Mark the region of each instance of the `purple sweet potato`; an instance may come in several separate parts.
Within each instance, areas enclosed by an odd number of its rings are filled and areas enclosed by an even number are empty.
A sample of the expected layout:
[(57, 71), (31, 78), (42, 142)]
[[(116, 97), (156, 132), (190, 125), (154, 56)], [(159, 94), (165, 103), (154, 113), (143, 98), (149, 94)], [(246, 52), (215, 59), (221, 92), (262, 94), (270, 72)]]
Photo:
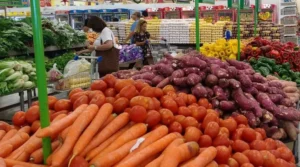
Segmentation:
[(205, 61), (201, 60), (198, 58), (191, 56), (184, 56), (182, 59), (182, 60), (186, 66), (187, 67), (196, 67), (202, 69), (206, 68), (207, 64)]
[(155, 66), (149, 65), (145, 65), (147, 66), (143, 66), (143, 68), (139, 71), (143, 73), (145, 72), (149, 72), (153, 70), (154, 70)]
[(152, 84), (155, 86), (159, 84), (159, 83), (165, 79), (163, 76), (159, 75), (158, 75), (154, 77), (152, 81)]
[(205, 87), (199, 83), (200, 84), (195, 85), (192, 89), (192, 94), (198, 98), (208, 97), (207, 96), (208, 93)]
[(219, 66), (215, 64), (211, 64), (210, 69), (212, 74), (213, 74), (219, 78), (229, 78), (229, 75), (227, 70), (222, 68)]
[(236, 109), (235, 104), (233, 101), (227, 101), (223, 100), (225, 101), (221, 101), (219, 107), (221, 110), (226, 111), (234, 111)]
[(263, 116), (264, 111), (260, 106), (259, 104), (253, 96), (253, 95), (248, 93), (244, 93), (244, 94), (251, 102), (251, 104), (253, 108), (253, 112), (255, 115), (255, 116), (259, 118)]
[(292, 122), (288, 121), (282, 121), (280, 122), (283, 128), (286, 132), (290, 139), (294, 141), (297, 139), (298, 130), (294, 125)]
[(216, 86), (213, 87), (213, 90), (214, 94), (218, 100), (227, 100), (227, 97), (225, 93), (222, 88), (216, 85)]
[(276, 117), (283, 120), (292, 121), (300, 121), (300, 111), (292, 107), (287, 107), (279, 106), (279, 113), (278, 111), (275, 115), (274, 113), (275, 117)]
[(222, 88), (227, 88), (229, 85), (229, 80), (225, 78), (221, 78), (220, 80), (219, 78), (218, 85), (219, 86)]
[(165, 87), (167, 85), (170, 83), (170, 78), (168, 77), (166, 78), (159, 83), (156, 87), (161, 88)]
[(238, 75), (238, 78), (243, 88), (247, 88), (252, 87), (252, 82), (250, 78), (249, 79), (248, 75)]
[(182, 77), (180, 78), (173, 78), (172, 81), (174, 84), (175, 85), (181, 87), (186, 87), (187, 85), (187, 77)]
[(258, 94), (259, 91), (254, 87), (249, 87), (247, 88), (243, 88), (243, 91), (247, 93), (249, 93), (254, 96)]
[(239, 70), (249, 69), (250, 68), (251, 69), (252, 68), (250, 64), (243, 62), (235, 60), (227, 60), (228, 63), (232, 66), (233, 66)]
[(233, 90), (232, 95), (232, 96), (234, 100), (240, 108), (244, 110), (250, 111), (255, 107), (251, 104), (253, 103), (248, 99), (250, 98), (247, 98), (241, 88), (240, 88)]
[(279, 89), (282, 89), (283, 87), (282, 83), (280, 81), (274, 80), (273, 81), (269, 81), (268, 83), (269, 87), (275, 87)]
[(256, 73), (250, 76), (252, 76), (250, 79), (253, 81), (251, 82), (263, 83), (267, 82), (267, 79), (264, 77), (259, 73)]
[(167, 77), (171, 76), (174, 70), (171, 65), (167, 64), (169, 65), (165, 64), (158, 64), (155, 69), (160, 73), (158, 74), (164, 75), (162, 76)]
[(132, 78), (132, 79), (136, 80), (141, 79), (148, 80), (152, 80), (155, 76), (155, 74), (151, 72), (144, 72), (146, 73), (134, 75)]
[(226, 62), (223, 62), (223, 61), (219, 59), (215, 59), (209, 58), (207, 61), (207, 63), (211, 64), (215, 64), (221, 67), (222, 68), (226, 68), (230, 65)]
[(282, 105), (287, 107), (291, 107), (295, 105), (294, 104), (292, 100), (288, 98), (285, 98), (281, 100), (280, 103)]
[(213, 75), (214, 74), (210, 74), (206, 77), (205, 81), (205, 85), (212, 87), (213, 86), (218, 84), (218, 80), (217, 76)]
[(272, 101), (269, 97), (268, 94), (264, 93), (262, 93), (260, 92), (257, 96), (257, 98), (256, 96), (258, 102), (260, 103), (262, 107), (274, 114), (276, 117), (277, 113), (279, 113), (280, 111), (280, 110)]
[(284, 99), (282, 95), (280, 94), (268, 94), (269, 98), (271, 99), (273, 103), (278, 104), (282, 101), (280, 100), (283, 100)]
[(193, 74), (189, 74), (187, 77), (187, 84), (191, 86), (193, 86), (199, 83), (201, 80), (202, 79), (198, 74), (192, 73)]
[(229, 78), (235, 78), (236, 77), (238, 73), (236, 68), (234, 66), (230, 66), (226, 68), (227, 72), (228, 70)]
[(228, 80), (229, 82), (229, 86), (233, 89), (237, 89), (241, 88), (241, 83), (238, 81), (234, 79), (230, 79)]
[(189, 68), (184, 68), (183, 70), (186, 76), (187, 75), (188, 75), (192, 73), (199, 74), (200, 73), (200, 69), (195, 67), (187, 67)]
[(281, 94), (285, 99), (287, 96), (283, 90), (279, 88), (275, 87), (270, 87), (270, 86), (267, 88), (267, 92), (271, 94)]
[(179, 69), (177, 70), (176, 70), (172, 73), (171, 77), (174, 78), (181, 78), (185, 76), (185, 74), (183, 70)]
[(248, 120), (249, 125), (254, 128), (258, 126), (259, 125), (259, 121), (252, 111), (245, 111), (244, 115), (245, 115)]
[(152, 85), (152, 82), (150, 80), (140, 79), (136, 80), (138, 81), (142, 81), (150, 85)]
[(268, 85), (260, 83), (257, 83), (253, 82), (253, 87), (255, 87), (258, 91), (262, 92), (266, 92), (268, 88)]
[(207, 97), (212, 98), (214, 95), (214, 93), (212, 89), (208, 87), (205, 87), (207, 91)]
[(270, 126), (267, 124), (261, 124), (261, 126), (259, 126), (265, 130), (268, 137), (270, 137), (275, 133), (279, 131), (278, 127), (276, 126)]
[(274, 119), (274, 115), (268, 111), (266, 110), (265, 110), (263, 115), (262, 118), (262, 122), (265, 123), (269, 123)]
[(272, 134), (271, 138), (277, 140), (281, 140), (286, 138), (287, 136), (287, 135), (284, 129), (283, 128), (279, 128), (278, 131)]
[(213, 108), (219, 108), (220, 103), (219, 100), (215, 99), (214, 100), (213, 98), (211, 103)]

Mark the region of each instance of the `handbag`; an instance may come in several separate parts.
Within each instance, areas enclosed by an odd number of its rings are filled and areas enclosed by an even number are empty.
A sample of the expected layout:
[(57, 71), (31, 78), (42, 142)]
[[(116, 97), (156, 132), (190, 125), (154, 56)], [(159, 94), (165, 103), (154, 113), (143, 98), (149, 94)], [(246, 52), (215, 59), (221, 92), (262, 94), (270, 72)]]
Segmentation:
[[(98, 71), (100, 75), (101, 76), (105, 76), (103, 75), (109, 74), (113, 72), (117, 72), (119, 69), (119, 49), (115, 48), (114, 45), (114, 39), (112, 34), (113, 45), (112, 48), (109, 49), (104, 51), (97, 51), (96, 49), (96, 56), (102, 56), (102, 60), (98, 65)], [(101, 46), (103, 43), (102, 38), (100, 41)]]

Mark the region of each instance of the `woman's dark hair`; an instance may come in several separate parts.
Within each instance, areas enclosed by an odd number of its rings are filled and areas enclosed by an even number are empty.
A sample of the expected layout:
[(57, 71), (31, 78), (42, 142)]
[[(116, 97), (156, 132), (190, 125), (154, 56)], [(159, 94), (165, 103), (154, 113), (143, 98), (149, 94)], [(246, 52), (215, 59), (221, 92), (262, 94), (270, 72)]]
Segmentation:
[(85, 19), (84, 26), (87, 26), (89, 19)]
[(113, 22), (118, 22), (120, 20), (117, 18), (113, 18)]
[(87, 26), (87, 27), (92, 28), (92, 30), (96, 32), (101, 33), (104, 28), (108, 26), (107, 25), (104, 20), (103, 20), (100, 18), (96, 16), (91, 16), (88, 21)]
[(143, 10), (145, 11), (142, 11), (142, 15), (145, 17), (148, 17), (148, 13), (147, 10)]

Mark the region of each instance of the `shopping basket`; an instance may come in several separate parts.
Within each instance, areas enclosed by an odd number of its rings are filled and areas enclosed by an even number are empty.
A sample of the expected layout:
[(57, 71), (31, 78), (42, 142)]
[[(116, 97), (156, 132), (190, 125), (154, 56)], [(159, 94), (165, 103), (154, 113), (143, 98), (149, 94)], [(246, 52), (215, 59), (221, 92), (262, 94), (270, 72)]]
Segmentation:
[(55, 83), (54, 84), (54, 89), (57, 91), (67, 91), (76, 88), (86, 88), (90, 87), (91, 82), (100, 78), (98, 71), (98, 63), (102, 61), (102, 57), (88, 56), (77, 56), (77, 54), (74, 58), (75, 61), (81, 59), (79, 58), (89, 59), (91, 63), (91, 68), (85, 71), (83, 71), (73, 75), (65, 77), (66, 78), (61, 79)]

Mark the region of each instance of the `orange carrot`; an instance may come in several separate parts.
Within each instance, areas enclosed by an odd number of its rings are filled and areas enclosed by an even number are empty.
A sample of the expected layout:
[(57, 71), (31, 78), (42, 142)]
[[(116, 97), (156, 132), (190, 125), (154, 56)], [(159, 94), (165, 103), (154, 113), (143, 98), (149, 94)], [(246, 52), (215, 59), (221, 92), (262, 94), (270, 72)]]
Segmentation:
[(36, 136), (40, 138), (52, 136), (53, 134), (57, 134), (59, 133), (66, 128), (73, 124), (77, 117), (86, 109), (88, 105), (87, 104), (83, 104), (77, 108), (72, 113), (68, 115), (63, 119), (60, 119), (62, 120), (56, 122), (45, 128), (44, 128), (37, 133)]
[(218, 167), (219, 166), (217, 162), (216, 161), (212, 161), (207, 165), (204, 167)]
[(29, 139), (29, 135), (27, 133), (23, 132), (20, 132), (18, 133), (11, 138), (5, 141), (0, 144), (0, 157), (5, 157), (9, 155), (12, 151), (20, 146), (24, 143)]
[(5, 130), (0, 130), (0, 142), (1, 140), (4, 136), (5, 136), (6, 132)]
[(188, 162), (188, 163), (183, 164), (182, 167), (204, 167), (210, 163), (215, 157), (217, 153), (217, 151), (215, 147), (208, 147), (193, 160)]
[(85, 159), (88, 161), (89, 161), (99, 154), (99, 153), (107, 147), (113, 142), (120, 136), (129, 129), (131, 125), (129, 123), (128, 125), (118, 131), (113, 135), (106, 140), (97, 147), (90, 151), (87, 155)]
[(156, 154), (160, 152), (166, 148), (171, 142), (180, 136), (182, 136), (178, 133), (170, 133), (157, 141), (151, 144), (137, 153), (133, 156), (127, 160), (122, 163), (121, 162), (118, 166), (117, 164), (116, 167), (124, 167), (137, 166), (147, 159), (147, 158)]
[(31, 128), (30, 126), (26, 126), (22, 127), (22, 128), (17, 131), (19, 132), (26, 132), (24, 133), (30, 134)]
[(144, 167), (152, 161), (157, 158), (159, 158), (157, 157), (161, 154), (159, 152), (158, 154), (148, 157), (147, 159), (137, 166), (140, 167)]
[[(39, 129), (36, 133), (29, 138), (24, 144), (17, 149), (12, 152), (7, 158), (10, 159), (22, 161), (20, 160), (27, 161), (29, 160), (29, 158), (30, 154), (34, 152), (36, 150), (42, 147), (42, 139), (37, 137), (36, 134), (42, 129)], [(54, 123), (66, 117), (66, 115), (64, 114), (62, 114), (58, 116), (53, 120), (53, 124)]]
[(138, 138), (145, 134), (147, 131), (147, 125), (143, 123), (138, 123), (134, 125), (128, 130), (124, 133), (110, 145), (101, 152), (98, 156), (102, 156), (107, 154), (111, 152), (120, 147), (126, 143), (130, 141)]
[(97, 105), (93, 104), (91, 104), (82, 112), (71, 126), (70, 130), (67, 136), (65, 141), (60, 149), (53, 155), (52, 160), (52, 164), (53, 166), (57, 166), (61, 165), (71, 152), (76, 142), (82, 133), (92, 120), (96, 114), (98, 110), (99, 109)]
[(11, 130), (7, 132), (3, 138), (1, 139), (0, 144), (9, 139), (13, 137), (13, 136), (19, 131), (15, 129), (11, 129)]
[(111, 114), (113, 110), (113, 106), (109, 103), (105, 103), (107, 104), (102, 105), (97, 114), (93, 119), (93, 120), (87, 128), (80, 137), (73, 149), (73, 155), (74, 157), (80, 153), (92, 139), (94, 136), (96, 134), (103, 124)]
[(6, 164), (3, 158), (1, 156), (0, 158), (0, 167), (6, 167)]
[(111, 114), (104, 123), (99, 130), (100, 133), (100, 129), (101, 130), (107, 126), (110, 122), (114, 120), (117, 116), (116, 114)]
[(115, 133), (120, 129), (126, 125), (129, 121), (129, 114), (127, 113), (122, 113), (114, 119), (99, 133), (95, 136), (83, 151), (83, 152), (80, 153), (80, 156), (85, 157), (86, 154), (90, 151), (98, 146), (104, 141), (109, 138), (109, 137)]
[(194, 142), (186, 142), (188, 143), (181, 144), (181, 145), (168, 150), (164, 155), (163, 159), (161, 162), (160, 166), (162, 167), (166, 166), (171, 167), (177, 167), (180, 163), (188, 160), (197, 155), (199, 151), (199, 147), (198, 143)]
[(19, 161), (8, 159), (4, 159), (5, 163), (6, 163), (7, 167), (13, 167), (15, 165), (19, 165), (25, 167), (49, 167), (45, 165), (40, 165), (24, 162)]
[(135, 155), (133, 154), (135, 154), (146, 147), (151, 144), (168, 134), (168, 127), (164, 126), (159, 126), (159, 127), (150, 132), (150, 136), (143, 142), (141, 144), (139, 147), (129, 154), (123, 159), (122, 160), (121, 162), (123, 162), (130, 158), (131, 157)]
[(52, 163), (52, 158), (53, 154), (54, 154), (61, 148), (62, 144), (60, 143), (58, 147), (54, 150), (53, 150), (52, 154), (49, 155), (46, 161), (47, 166), (48, 165), (51, 165)]
[(59, 138), (61, 141), (61, 142), (65, 141), (67, 135), (69, 131), (71, 126), (68, 127), (62, 131), (59, 137)]
[[(41, 148), (35, 151), (30, 155), (30, 159), (29, 161), (36, 164), (41, 164), (43, 161), (43, 149)], [(51, 143), (51, 145), (52, 151), (56, 150), (60, 144), (60, 142), (61, 141), (57, 140)]]
[(170, 143), (160, 156), (147, 164), (145, 167), (159, 167), (163, 159), (164, 155), (168, 150), (173, 149), (173, 148), (178, 146), (184, 143), (184, 139), (180, 138), (177, 138), (179, 139), (175, 139), (172, 143)]

